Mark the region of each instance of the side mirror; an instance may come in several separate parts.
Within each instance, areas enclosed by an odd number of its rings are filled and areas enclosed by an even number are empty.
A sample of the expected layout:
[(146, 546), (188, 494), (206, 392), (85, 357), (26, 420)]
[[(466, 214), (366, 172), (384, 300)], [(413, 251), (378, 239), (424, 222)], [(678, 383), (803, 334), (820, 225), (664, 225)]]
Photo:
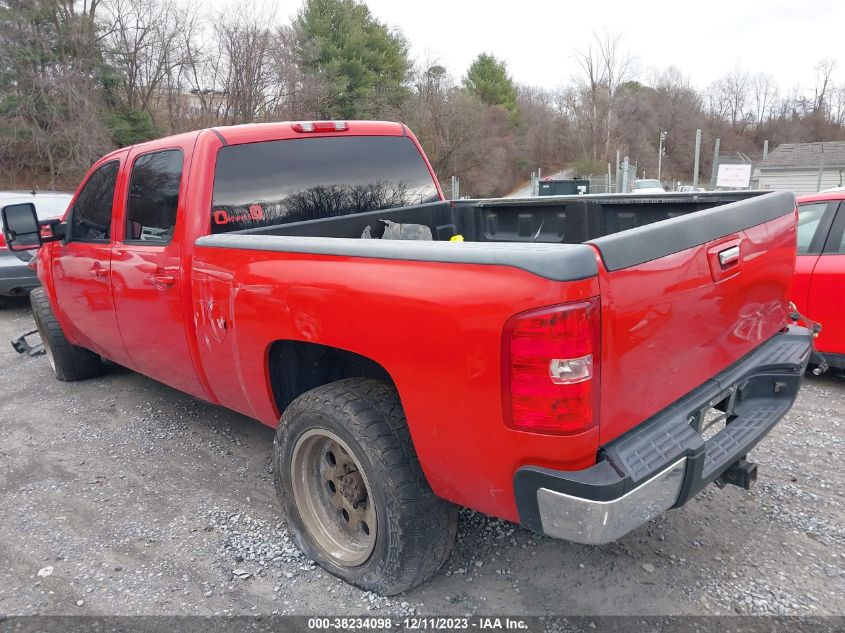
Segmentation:
[(3, 232), (7, 246), (12, 251), (21, 251), (39, 248), (43, 243), (35, 207), (32, 203), (10, 204), (2, 208), (0, 215), (2, 222)]

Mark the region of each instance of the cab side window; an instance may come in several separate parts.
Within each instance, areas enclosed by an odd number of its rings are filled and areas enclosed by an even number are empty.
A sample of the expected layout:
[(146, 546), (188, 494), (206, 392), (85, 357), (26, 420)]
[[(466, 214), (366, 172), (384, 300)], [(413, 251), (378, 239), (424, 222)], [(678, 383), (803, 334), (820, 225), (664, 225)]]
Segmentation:
[(166, 150), (142, 155), (135, 160), (131, 173), (126, 215), (125, 241), (165, 244), (170, 242), (175, 228), (184, 153), (180, 150)]
[(797, 250), (798, 254), (820, 253), (821, 244), (818, 239), (815, 239), (819, 227), (828, 208), (828, 202), (820, 202), (816, 203), (808, 203), (799, 206), (799, 214), (797, 228)]
[(838, 254), (845, 254), (845, 204), (840, 204), (837, 218), (832, 228), (830, 238), (831, 247), (826, 247), (826, 251)]
[(116, 182), (119, 169), (119, 161), (115, 160), (104, 164), (95, 171), (89, 178), (80, 193), (72, 209), (70, 233), (71, 239), (77, 241), (108, 241), (110, 237), (112, 210)]

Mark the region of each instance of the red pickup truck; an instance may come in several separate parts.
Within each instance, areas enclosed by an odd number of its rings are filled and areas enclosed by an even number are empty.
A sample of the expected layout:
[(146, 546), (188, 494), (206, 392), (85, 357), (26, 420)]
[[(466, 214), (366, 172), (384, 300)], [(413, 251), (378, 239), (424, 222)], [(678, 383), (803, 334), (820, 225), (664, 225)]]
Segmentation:
[(841, 190), (799, 197), (798, 248), (794, 286), (792, 297), (799, 310), (809, 318), (823, 325), (815, 345), (831, 368), (845, 374), (845, 192)]
[(431, 577), (448, 556), (456, 533), (456, 505), (467, 506), (552, 536), (583, 543), (610, 543), (667, 509), (681, 506), (710, 482), (751, 486), (757, 470), (745, 457), (793, 405), (812, 346), (809, 331), (790, 322), (789, 296), (796, 256), (796, 200), (788, 193), (647, 194), (446, 201), (414, 135), (402, 124), (381, 122), (302, 122), (223, 127), (169, 137), (113, 152), (92, 166), (62, 223), (53, 223), (45, 240), (28, 205), (7, 206), (2, 211), (7, 242), (15, 250), (40, 247), (36, 263), (43, 288), (32, 293), (34, 316), (57, 378), (74, 381), (98, 374), (104, 357), (205, 400), (239, 411), (277, 429), (274, 450), (276, 488), (300, 548), (330, 572), (367, 589), (392, 595)]

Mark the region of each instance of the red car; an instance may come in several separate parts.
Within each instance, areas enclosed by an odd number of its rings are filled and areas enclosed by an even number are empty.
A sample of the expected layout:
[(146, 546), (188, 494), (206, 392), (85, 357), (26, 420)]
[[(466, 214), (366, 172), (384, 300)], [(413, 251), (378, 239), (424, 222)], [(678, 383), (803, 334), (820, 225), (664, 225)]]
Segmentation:
[(823, 326), (816, 342), (816, 347), (831, 367), (841, 372), (845, 370), (845, 191), (836, 191), (799, 197), (798, 248), (793, 294), (793, 300), (800, 312)]
[(784, 416), (795, 400), (810, 353), (810, 332), (788, 322), (796, 247), (796, 203), (792, 193), (702, 193), (446, 201), (414, 135), (399, 123), (353, 121), (258, 124), (192, 132), (115, 151), (96, 163), (82, 184), (65, 218), (43, 240), (31, 204), (3, 207), (4, 232), (12, 250), (38, 248), (38, 275), (44, 286), (31, 294), (35, 319), (57, 379), (80, 380), (102, 371), (101, 356), (275, 428), (274, 467), (279, 498), (300, 548), (327, 570), (366, 589), (391, 595), (431, 577), (448, 556), (456, 535), (457, 505), (467, 506), (552, 536), (584, 543), (610, 543), (667, 509), (681, 506), (712, 481), (750, 487), (757, 470), (744, 457)]

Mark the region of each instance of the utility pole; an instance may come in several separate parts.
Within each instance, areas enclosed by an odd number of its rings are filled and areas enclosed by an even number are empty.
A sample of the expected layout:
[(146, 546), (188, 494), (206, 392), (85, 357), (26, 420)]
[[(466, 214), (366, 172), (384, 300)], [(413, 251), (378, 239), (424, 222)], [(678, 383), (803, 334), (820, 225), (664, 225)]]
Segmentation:
[(623, 160), (622, 167), (622, 186), (621, 193), (627, 193), (628, 191), (629, 163), (629, 157), (625, 156)]
[(616, 155), (616, 160), (615, 183), (615, 189), (616, 193), (621, 193), (620, 186), (621, 179), (620, 164), (620, 150), (617, 150)]
[(701, 138), (702, 134), (701, 129), (697, 129), (696, 132), (695, 151), (694, 166), (693, 183), (693, 187), (694, 191), (697, 191), (699, 183), (699, 174), (700, 154)]
[(664, 142), (666, 138), (667, 134), (665, 131), (661, 131), (659, 137), (659, 144), (658, 161), (657, 176), (658, 182), (661, 178), (662, 164), (662, 159), (664, 152)]
[(717, 138), (715, 142), (714, 149), (714, 153), (711, 174), (710, 189), (715, 191), (718, 174), (718, 171), (720, 159), (720, 139)]

